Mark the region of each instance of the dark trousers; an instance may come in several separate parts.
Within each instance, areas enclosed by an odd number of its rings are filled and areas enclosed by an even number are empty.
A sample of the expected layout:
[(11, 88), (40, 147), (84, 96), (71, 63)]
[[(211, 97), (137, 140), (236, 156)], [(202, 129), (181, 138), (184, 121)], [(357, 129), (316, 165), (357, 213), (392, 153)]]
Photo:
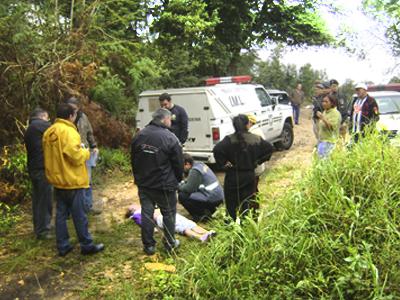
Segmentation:
[(145, 247), (155, 246), (156, 242), (153, 236), (154, 232), (155, 222), (153, 218), (155, 206), (156, 204), (159, 208), (163, 217), (164, 243), (167, 248), (173, 248), (175, 241), (175, 228), (176, 210), (177, 200), (175, 191), (167, 191), (157, 190), (139, 187), (139, 195), (141, 207), (141, 216), (142, 220), (141, 231), (142, 242)]
[(224, 185), (225, 202), (228, 214), (234, 220), (236, 220), (238, 212), (242, 216), (247, 213), (250, 209), (255, 208), (255, 177), (254, 172), (239, 172), (231, 171), (226, 173)]
[(68, 230), (67, 225), (67, 217), (71, 215), (81, 248), (86, 250), (91, 248), (93, 244), (92, 238), (88, 230), (88, 224), (87, 213), (89, 209), (88, 203), (85, 200), (85, 189), (77, 189), (67, 190), (55, 188), (55, 197), (57, 202), (56, 223), (56, 239), (59, 252), (63, 252), (70, 247)]
[(201, 201), (197, 199), (190, 198), (191, 194), (182, 192), (179, 192), (178, 197), (179, 201), (181, 204), (189, 213), (193, 218), (196, 221), (202, 217), (202, 216), (206, 216), (208, 217), (212, 215), (215, 211), (217, 207), (218, 206), (222, 203), (222, 199), (218, 201), (213, 201), (213, 202), (205, 200)]
[(44, 170), (33, 170), (29, 172), (29, 173), (32, 184), (32, 212), (34, 232), (37, 237), (47, 234), (50, 230), (50, 225), (52, 214), (52, 195), (53, 191), (52, 187), (48, 182), (46, 178)]
[(294, 120), (295, 124), (299, 124), (300, 108), (300, 104), (293, 104), (292, 102), (292, 107)]

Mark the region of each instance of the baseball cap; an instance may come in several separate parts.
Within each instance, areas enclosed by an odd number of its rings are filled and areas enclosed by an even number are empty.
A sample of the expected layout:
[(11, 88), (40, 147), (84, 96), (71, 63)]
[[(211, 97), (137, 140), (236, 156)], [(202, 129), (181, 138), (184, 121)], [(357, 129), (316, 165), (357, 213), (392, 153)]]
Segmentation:
[(356, 83), (355, 89), (357, 90), (358, 89), (362, 89), (367, 90), (368, 89), (366, 84), (362, 83), (358, 83), (357, 85)]
[(250, 123), (255, 124), (256, 124), (257, 120), (256, 116), (252, 114), (248, 114), (247, 116)]

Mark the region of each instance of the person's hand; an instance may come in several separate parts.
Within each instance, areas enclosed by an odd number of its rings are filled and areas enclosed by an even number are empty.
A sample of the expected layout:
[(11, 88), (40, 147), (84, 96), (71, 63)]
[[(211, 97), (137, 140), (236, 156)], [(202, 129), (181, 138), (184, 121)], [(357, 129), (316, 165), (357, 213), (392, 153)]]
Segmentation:
[(320, 120), (322, 118), (323, 114), (319, 111), (318, 112), (317, 110), (316, 115)]

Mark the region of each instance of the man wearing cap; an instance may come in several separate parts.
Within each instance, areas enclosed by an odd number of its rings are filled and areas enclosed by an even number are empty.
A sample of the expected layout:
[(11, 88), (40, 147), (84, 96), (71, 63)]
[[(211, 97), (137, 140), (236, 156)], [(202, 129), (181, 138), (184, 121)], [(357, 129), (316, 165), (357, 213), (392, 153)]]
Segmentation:
[(140, 203), (142, 208), (142, 220), (141, 235), (145, 253), (152, 256), (155, 252), (155, 246), (156, 242), (153, 237), (154, 231), (153, 215), (156, 204), (160, 209), (163, 217), (164, 229), (164, 235), (163, 239), (166, 250), (171, 251), (179, 246), (179, 241), (175, 239), (175, 221), (177, 200), (176, 193), (179, 183), (183, 177), (183, 165), (182, 148), (176, 136), (168, 130), (171, 125), (171, 112), (163, 108), (159, 108), (153, 113), (151, 122), (133, 138), (131, 149), (131, 162), (135, 183), (138, 187)]
[(362, 136), (364, 132), (367, 125), (375, 124), (379, 119), (379, 109), (377, 104), (374, 98), (368, 95), (367, 91), (367, 87), (364, 83), (360, 83), (356, 85), (355, 90), (358, 97), (353, 101), (350, 114), (351, 118), (351, 129), (356, 143), (359, 139), (361, 133)]
[(171, 97), (168, 93), (164, 93), (159, 96), (160, 106), (162, 108), (168, 109), (171, 113), (171, 122), (170, 131), (174, 133), (182, 145), (186, 142), (188, 135), (188, 116), (184, 108), (171, 102)]
[(342, 118), (342, 124), (347, 120), (348, 114), (348, 104), (346, 100), (343, 95), (339, 92), (339, 84), (337, 80), (335, 79), (331, 79), (329, 83), (330, 83), (330, 94), (336, 98), (337, 102), (337, 109), (340, 113)]

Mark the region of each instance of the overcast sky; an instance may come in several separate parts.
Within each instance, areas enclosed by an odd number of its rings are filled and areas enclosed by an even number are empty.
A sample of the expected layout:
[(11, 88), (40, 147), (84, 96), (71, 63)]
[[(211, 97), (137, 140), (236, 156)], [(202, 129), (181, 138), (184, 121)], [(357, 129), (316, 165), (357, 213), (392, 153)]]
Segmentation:
[[(353, 31), (357, 38), (356, 39), (355, 47), (363, 50), (366, 55), (364, 59), (360, 59), (357, 55), (353, 55), (343, 49), (321, 48), (314, 48), (290, 50), (285, 52), (282, 62), (286, 64), (290, 63), (295, 64), (299, 67), (309, 62), (314, 69), (325, 70), (330, 78), (336, 78), (339, 82), (343, 82), (348, 78), (358, 82), (372, 81), (377, 84), (380, 83), (386, 83), (394, 76), (400, 73), (399, 69), (393, 71), (393, 68), (399, 60), (393, 57), (384, 37), (384, 28), (383, 24), (376, 21), (371, 17), (364, 15), (361, 11), (361, 0), (336, 0), (336, 4), (341, 6), (343, 10), (342, 14), (338, 15), (333, 15), (326, 11), (322, 11), (322, 16), (326, 21), (329, 28), (333, 34), (338, 33), (342, 27), (346, 27)], [(270, 54), (269, 50), (262, 50), (259, 52), (261, 59), (267, 59)]]

